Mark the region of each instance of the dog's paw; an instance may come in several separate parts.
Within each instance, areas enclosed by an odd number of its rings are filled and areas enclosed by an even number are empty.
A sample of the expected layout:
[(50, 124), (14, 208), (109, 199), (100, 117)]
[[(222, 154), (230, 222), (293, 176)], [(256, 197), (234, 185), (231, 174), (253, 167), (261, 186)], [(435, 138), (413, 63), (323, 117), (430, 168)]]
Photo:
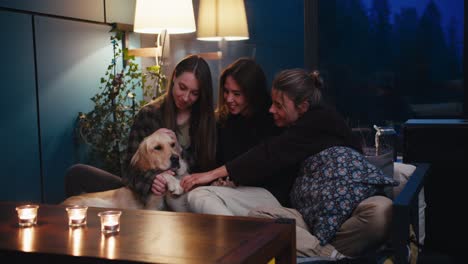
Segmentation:
[(174, 184), (169, 183), (167, 186), (169, 192), (172, 193), (175, 191), (176, 187)]
[(182, 187), (181, 188), (179, 181), (175, 182), (168, 183), (168, 188), (169, 192), (173, 195), (180, 195), (184, 193), (184, 191)]
[(183, 188), (179, 185), (177, 186), (176, 186), (175, 190), (171, 192), (173, 195), (180, 195), (184, 193), (184, 192)]

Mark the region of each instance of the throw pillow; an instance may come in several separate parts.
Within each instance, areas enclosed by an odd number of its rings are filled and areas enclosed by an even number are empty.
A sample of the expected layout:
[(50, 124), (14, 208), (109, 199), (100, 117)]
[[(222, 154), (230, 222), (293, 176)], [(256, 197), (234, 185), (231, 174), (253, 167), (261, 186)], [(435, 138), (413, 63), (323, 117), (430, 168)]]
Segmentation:
[(417, 168), (413, 165), (409, 164), (398, 163), (394, 163), (394, 171), (393, 175), (394, 179), (400, 182), (401, 183), (397, 186), (393, 188), (393, 197), (397, 197), (403, 189), (407, 182), (409, 178)]
[(392, 185), (394, 186), (399, 184), (393, 178), (385, 176), (382, 171), (368, 161), (362, 154), (348, 147), (337, 146), (326, 149), (306, 159), (301, 166), (301, 169), (296, 179), (291, 192), (291, 201), (293, 206), (301, 213), (313, 234), (318, 238), (322, 246), (326, 244), (333, 239), (340, 226), (349, 218), (353, 211), (361, 201), (383, 190), (384, 186)]

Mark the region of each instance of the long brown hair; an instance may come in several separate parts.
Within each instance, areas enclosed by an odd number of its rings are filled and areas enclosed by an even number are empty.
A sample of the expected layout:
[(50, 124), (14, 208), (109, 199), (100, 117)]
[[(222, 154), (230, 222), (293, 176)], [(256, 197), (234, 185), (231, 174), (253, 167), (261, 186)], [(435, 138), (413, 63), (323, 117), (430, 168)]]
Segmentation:
[(252, 59), (248, 58), (240, 58), (225, 68), (221, 74), (219, 83), (218, 94), (218, 106), (216, 112), (218, 120), (222, 122), (226, 119), (229, 114), (228, 108), (225, 102), (223, 93), (226, 80), (228, 76), (232, 77), (240, 87), (245, 96), (248, 106), (247, 112), (249, 116), (254, 116), (259, 113), (267, 112), (271, 102), (270, 96), (268, 92), (267, 82), (265, 74), (261, 67)]
[(199, 97), (196, 102), (192, 105), (190, 119), (190, 138), (192, 151), (196, 164), (197, 169), (204, 171), (212, 169), (215, 164), (216, 142), (216, 129), (213, 102), (213, 92), (211, 72), (207, 63), (203, 58), (197, 55), (189, 55), (179, 62), (176, 66), (169, 81), (169, 86), (166, 92), (164, 101), (161, 106), (164, 124), (166, 127), (175, 131), (177, 130), (176, 115), (176, 107), (172, 93), (173, 85), (173, 80), (185, 72), (189, 72), (193, 73), (198, 81), (199, 93)]

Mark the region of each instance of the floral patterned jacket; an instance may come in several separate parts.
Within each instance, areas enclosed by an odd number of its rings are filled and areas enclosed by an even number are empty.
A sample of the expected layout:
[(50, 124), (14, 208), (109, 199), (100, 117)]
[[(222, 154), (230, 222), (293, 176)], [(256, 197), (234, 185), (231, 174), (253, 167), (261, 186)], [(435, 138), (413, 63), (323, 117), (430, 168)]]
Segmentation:
[(367, 198), (378, 194), (383, 196), (383, 188), (386, 186), (395, 186), (399, 183), (388, 176), (384, 175), (382, 171), (369, 162), (362, 154), (351, 148), (340, 146), (335, 146), (324, 150), (306, 159), (301, 166), (301, 171), (296, 179), (291, 192), (291, 203), (301, 214), (312, 232), (319, 240), (321, 245), (327, 244), (334, 238), (336, 233), (344, 222), (349, 218), (358, 204)]

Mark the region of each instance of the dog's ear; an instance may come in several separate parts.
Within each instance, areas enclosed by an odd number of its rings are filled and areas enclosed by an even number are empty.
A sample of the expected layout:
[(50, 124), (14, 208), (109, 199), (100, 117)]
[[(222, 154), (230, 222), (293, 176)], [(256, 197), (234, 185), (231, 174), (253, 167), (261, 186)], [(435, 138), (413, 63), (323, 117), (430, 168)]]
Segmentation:
[(140, 144), (137, 150), (131, 160), (131, 166), (141, 171), (146, 171), (152, 169), (152, 165), (149, 159), (148, 144), (147, 140), (143, 140)]

